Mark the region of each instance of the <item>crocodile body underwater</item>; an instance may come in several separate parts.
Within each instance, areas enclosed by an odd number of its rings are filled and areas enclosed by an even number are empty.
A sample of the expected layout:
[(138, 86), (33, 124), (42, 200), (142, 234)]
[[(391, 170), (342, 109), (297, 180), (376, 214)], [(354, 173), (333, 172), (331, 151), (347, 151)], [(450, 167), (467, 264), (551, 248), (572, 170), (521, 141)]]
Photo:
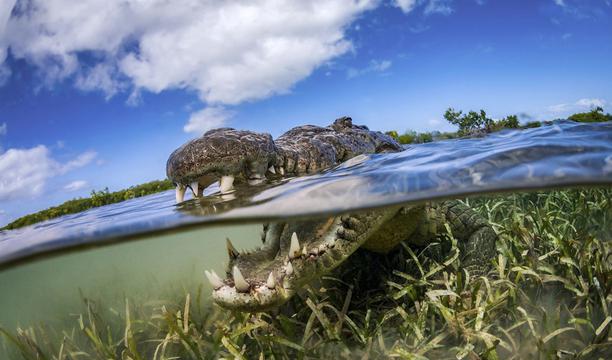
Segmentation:
[[(262, 234), (263, 247), (247, 253), (239, 253), (228, 240), (229, 263), (225, 280), (212, 271), (205, 274), (213, 287), (213, 300), (223, 307), (245, 311), (258, 311), (270, 309), (284, 303), (306, 284), (317, 280), (341, 264), (359, 248), (381, 253), (393, 251), (402, 242), (424, 247), (434, 241), (449, 226), (461, 252), (461, 266), (471, 271), (484, 272), (495, 254), (496, 234), (488, 222), (470, 208), (455, 200), (406, 206), (395, 206), (318, 219), (298, 220), (265, 224)], [(268, 134), (224, 128), (208, 131), (201, 137), (187, 143), (172, 153), (167, 162), (167, 176), (176, 184), (176, 201), (181, 202), (188, 187), (195, 196), (202, 196), (202, 189), (219, 180), (221, 193), (231, 192), (234, 182), (258, 183), (269, 177), (291, 177), (318, 172), (362, 154), (402, 151), (401, 145), (388, 135), (353, 124), (350, 117), (342, 117), (326, 128), (309, 125), (293, 128), (275, 140)]]

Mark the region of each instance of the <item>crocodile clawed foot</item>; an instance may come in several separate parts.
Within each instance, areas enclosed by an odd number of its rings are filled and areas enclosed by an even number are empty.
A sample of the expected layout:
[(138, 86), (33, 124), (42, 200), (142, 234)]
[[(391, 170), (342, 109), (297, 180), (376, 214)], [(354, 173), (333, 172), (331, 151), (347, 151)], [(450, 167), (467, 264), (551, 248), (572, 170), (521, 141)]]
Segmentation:
[(342, 226), (337, 230), (337, 234), (338, 238), (343, 239), (347, 241), (353, 241), (357, 240), (359, 234), (364, 230), (364, 226), (362, 222), (356, 217), (349, 215), (345, 215), (340, 218)]

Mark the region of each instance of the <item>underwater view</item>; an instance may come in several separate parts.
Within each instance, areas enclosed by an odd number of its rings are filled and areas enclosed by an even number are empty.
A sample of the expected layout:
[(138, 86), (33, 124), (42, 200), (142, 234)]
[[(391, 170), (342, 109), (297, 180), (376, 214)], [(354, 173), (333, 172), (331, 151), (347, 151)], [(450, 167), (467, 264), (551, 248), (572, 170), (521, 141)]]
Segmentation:
[[(91, 358), (158, 359), (181, 358), (267, 358), (324, 357), (483, 358), (605, 358), (612, 348), (609, 336), (612, 276), (612, 124), (604, 123), (583, 124), (563, 121), (528, 130), (507, 130), (484, 137), (440, 141), (406, 146), (404, 151), (359, 157), (314, 175), (275, 178), (254, 185), (236, 184), (233, 190), (224, 192), (218, 182), (203, 191), (202, 196), (175, 204), (175, 191), (168, 191), (98, 208), (3, 233), (0, 243), (1, 343), (3, 358), (54, 359)], [(344, 224), (333, 246), (326, 234), (338, 221)], [(388, 231), (400, 233), (403, 243), (386, 245)], [(359, 233), (373, 232), (364, 244)], [(277, 275), (270, 285), (269, 272)]]
[(0, 0), (0, 360), (355, 359), (612, 360), (612, 22), (612, 0)]

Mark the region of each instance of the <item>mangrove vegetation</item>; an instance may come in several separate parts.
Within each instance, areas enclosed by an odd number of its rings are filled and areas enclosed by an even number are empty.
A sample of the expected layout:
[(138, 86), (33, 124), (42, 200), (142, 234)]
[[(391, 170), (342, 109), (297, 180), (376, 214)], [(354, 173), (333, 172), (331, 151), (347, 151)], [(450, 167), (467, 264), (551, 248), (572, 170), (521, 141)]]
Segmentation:
[(156, 180), (122, 190), (111, 192), (106, 188), (100, 191), (91, 190), (91, 197), (73, 199), (65, 202), (63, 204), (21, 217), (2, 228), (0, 230), (9, 230), (18, 228), (58, 217), (65, 215), (77, 213), (92, 208), (115, 203), (159, 192), (173, 188), (173, 184), (168, 180)]

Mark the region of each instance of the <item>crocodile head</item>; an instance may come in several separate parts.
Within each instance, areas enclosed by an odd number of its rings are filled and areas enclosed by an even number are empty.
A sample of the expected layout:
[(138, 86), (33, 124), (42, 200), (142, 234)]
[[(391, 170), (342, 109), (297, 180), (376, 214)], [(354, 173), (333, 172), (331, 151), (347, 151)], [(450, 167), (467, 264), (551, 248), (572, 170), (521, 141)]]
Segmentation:
[[(314, 173), (331, 167), (358, 155), (401, 150), (401, 146), (387, 135), (353, 124), (351, 118), (343, 117), (327, 127), (304, 125), (290, 130), (275, 140), (268, 134), (224, 128), (213, 130), (175, 150), (170, 156), (167, 163), (167, 176), (177, 185), (176, 202), (182, 202), (186, 188), (191, 188), (195, 196), (201, 196), (203, 188), (218, 180), (222, 193), (231, 191), (234, 182), (261, 182), (269, 174), (276, 176), (288, 176)], [(371, 237), (377, 229), (397, 212), (397, 208), (391, 208), (317, 220), (300, 220), (271, 224), (265, 227), (263, 247), (248, 253), (240, 253), (227, 241), (230, 259), (226, 280), (207, 270), (206, 275), (214, 288), (213, 299), (223, 307), (249, 311), (263, 310), (282, 304), (307, 283), (319, 278), (340, 264)]]
[(209, 131), (199, 138), (189, 141), (174, 151), (169, 157), (166, 167), (167, 176), (177, 186), (177, 202), (181, 202), (186, 188), (191, 188), (195, 196), (201, 196), (203, 189), (216, 181), (220, 179), (222, 190), (230, 190), (235, 179), (239, 182), (262, 179), (269, 166), (274, 163), (276, 155), (276, 148), (271, 136), (268, 134), (237, 130), (229, 128), (221, 128)]
[(389, 208), (315, 220), (303, 220), (265, 225), (262, 239), (264, 243), (260, 249), (246, 253), (239, 253), (228, 239), (228, 251), (230, 259), (226, 279), (222, 279), (214, 272), (205, 271), (213, 289), (213, 299), (222, 307), (244, 311), (262, 311), (279, 305), (285, 302), (306, 284), (318, 279), (339, 265), (372, 236), (380, 226), (397, 213), (397, 208)]
[(224, 128), (209, 131), (199, 138), (192, 140), (175, 150), (168, 159), (166, 168), (167, 176), (176, 186), (177, 202), (182, 202), (186, 188), (190, 188), (196, 197), (201, 196), (204, 188), (219, 180), (221, 192), (231, 191), (234, 182), (259, 183), (269, 176), (301, 175), (317, 172), (338, 164), (360, 154), (401, 151), (401, 146), (386, 134), (370, 130), (364, 126), (354, 125), (350, 117), (343, 117), (326, 127), (306, 125), (293, 128), (274, 141), (270, 134)]

